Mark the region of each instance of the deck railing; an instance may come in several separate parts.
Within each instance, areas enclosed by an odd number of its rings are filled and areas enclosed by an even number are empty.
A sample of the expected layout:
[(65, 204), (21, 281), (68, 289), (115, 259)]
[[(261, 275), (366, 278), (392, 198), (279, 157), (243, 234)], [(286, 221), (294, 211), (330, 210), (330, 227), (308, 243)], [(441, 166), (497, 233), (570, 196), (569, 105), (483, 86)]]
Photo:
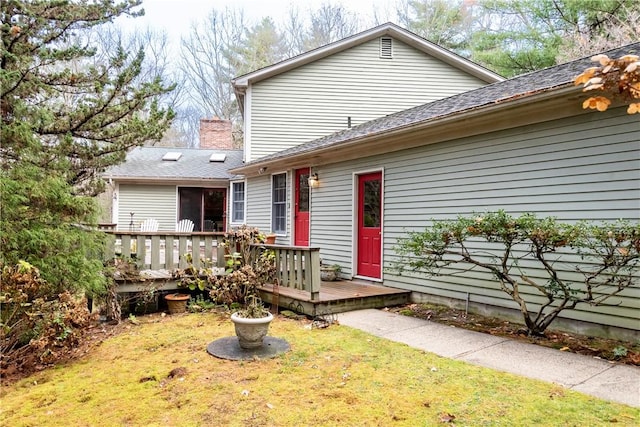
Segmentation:
[(188, 263), (185, 254), (191, 254), (194, 267), (201, 268), (204, 260), (208, 266), (225, 267), (223, 240), (224, 233), (197, 232), (193, 233), (108, 231), (113, 237), (109, 245), (107, 256), (111, 258), (118, 256), (134, 259), (139, 269), (144, 270), (173, 270), (187, 267)]
[(294, 246), (274, 245), (256, 245), (262, 250), (273, 250), (275, 258), (276, 285), (286, 287), (302, 290), (310, 293), (311, 300), (315, 300), (319, 299), (320, 287), (321, 282), (320, 273), (320, 248), (314, 248)]
[[(180, 233), (174, 232), (149, 232), (105, 231), (112, 236), (106, 255), (110, 259), (118, 256), (134, 259), (140, 270), (172, 270), (185, 268), (189, 265), (185, 255), (190, 253), (194, 267), (199, 268), (214, 266), (218, 268), (219, 274), (223, 274), (226, 263), (225, 255), (227, 251), (223, 244), (225, 233), (211, 232)], [(311, 300), (318, 300), (320, 290), (320, 248), (261, 244), (252, 246), (252, 262), (256, 262), (261, 251), (270, 250), (274, 254), (277, 286), (288, 287), (309, 292)]]

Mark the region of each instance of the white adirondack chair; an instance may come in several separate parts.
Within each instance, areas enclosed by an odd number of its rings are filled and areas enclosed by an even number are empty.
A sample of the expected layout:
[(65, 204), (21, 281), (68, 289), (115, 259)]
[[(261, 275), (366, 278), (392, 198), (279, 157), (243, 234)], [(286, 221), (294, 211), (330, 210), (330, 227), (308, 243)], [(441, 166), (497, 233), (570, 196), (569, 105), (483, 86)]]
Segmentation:
[[(148, 218), (141, 223), (140, 230), (142, 232), (157, 232), (159, 227), (159, 223), (156, 219), (152, 218)], [(147, 250), (151, 250), (151, 240), (149, 239), (145, 239), (145, 246)]]
[(158, 221), (156, 219), (150, 218), (145, 220), (141, 223), (140, 231), (143, 232), (154, 232), (158, 231), (159, 225)]
[[(184, 219), (179, 221), (176, 225), (176, 232), (186, 233), (190, 233), (193, 232), (194, 226), (194, 222), (188, 219)], [(187, 242), (187, 250), (191, 251), (192, 247), (192, 241), (189, 239)], [(177, 248), (175, 245), (177, 245), (177, 241), (174, 245), (174, 247)]]
[(189, 233), (193, 232), (194, 226), (194, 222), (188, 219), (183, 219), (176, 224), (176, 232), (182, 232)]

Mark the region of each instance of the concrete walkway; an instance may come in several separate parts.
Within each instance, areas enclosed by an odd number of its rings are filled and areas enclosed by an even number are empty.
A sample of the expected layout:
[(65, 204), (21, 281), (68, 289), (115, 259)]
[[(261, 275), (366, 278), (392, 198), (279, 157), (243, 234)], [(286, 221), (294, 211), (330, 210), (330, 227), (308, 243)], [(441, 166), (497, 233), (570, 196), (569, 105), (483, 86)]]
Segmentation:
[(370, 309), (338, 314), (340, 324), (362, 330), (376, 336), (403, 343), (415, 348), (434, 353), (441, 356), (523, 376), (559, 384), (570, 389), (603, 399), (633, 406), (640, 407), (640, 368), (612, 363), (603, 360), (526, 343), (517, 342), (509, 339), (440, 324), (380, 310)]

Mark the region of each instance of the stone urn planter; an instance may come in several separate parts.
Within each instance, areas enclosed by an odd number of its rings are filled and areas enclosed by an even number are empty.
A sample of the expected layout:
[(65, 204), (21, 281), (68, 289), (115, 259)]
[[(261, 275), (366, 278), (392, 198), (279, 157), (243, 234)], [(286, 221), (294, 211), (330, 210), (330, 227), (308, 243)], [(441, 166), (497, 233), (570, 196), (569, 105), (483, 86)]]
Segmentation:
[(164, 297), (167, 303), (168, 309), (170, 314), (184, 313), (186, 310), (187, 303), (191, 296), (187, 294), (176, 293), (172, 293), (174, 294), (169, 294)]
[(340, 271), (341, 271), (341, 267), (337, 265), (330, 265), (332, 266), (325, 265), (321, 265), (320, 270), (321, 281), (335, 281), (338, 279)]
[(252, 318), (241, 317), (241, 313), (233, 313), (230, 318), (234, 324), (236, 334), (240, 347), (244, 349), (252, 349), (260, 347), (263, 345), (263, 339), (267, 334), (270, 324), (273, 319), (273, 315), (269, 312), (266, 317)]

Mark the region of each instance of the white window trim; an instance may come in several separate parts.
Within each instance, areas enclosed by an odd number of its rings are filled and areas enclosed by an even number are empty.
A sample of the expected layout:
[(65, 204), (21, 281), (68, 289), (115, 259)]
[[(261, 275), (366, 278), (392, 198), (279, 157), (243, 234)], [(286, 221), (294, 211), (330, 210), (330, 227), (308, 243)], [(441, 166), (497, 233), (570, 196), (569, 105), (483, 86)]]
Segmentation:
[[(230, 215), (230, 219), (229, 223), (235, 225), (241, 225), (246, 224), (247, 218), (247, 183), (246, 179), (244, 180), (235, 180), (230, 182), (230, 187), (229, 192), (232, 197), (229, 197), (230, 203), (229, 209)], [(243, 214), (243, 221), (235, 221), (235, 210), (234, 205), (235, 199), (234, 184), (239, 183), (244, 183), (244, 196), (243, 201), (244, 205)]]
[(285, 223), (284, 232), (273, 232), (274, 227), (273, 196), (273, 177), (277, 175), (285, 175), (285, 207), (286, 211), (289, 208), (288, 201), (289, 196), (288, 191), (290, 186), (289, 181), (289, 174), (287, 171), (273, 172), (270, 177), (270, 224), (269, 231), (276, 233), (277, 236), (286, 236), (288, 228), (288, 216), (285, 210)]

